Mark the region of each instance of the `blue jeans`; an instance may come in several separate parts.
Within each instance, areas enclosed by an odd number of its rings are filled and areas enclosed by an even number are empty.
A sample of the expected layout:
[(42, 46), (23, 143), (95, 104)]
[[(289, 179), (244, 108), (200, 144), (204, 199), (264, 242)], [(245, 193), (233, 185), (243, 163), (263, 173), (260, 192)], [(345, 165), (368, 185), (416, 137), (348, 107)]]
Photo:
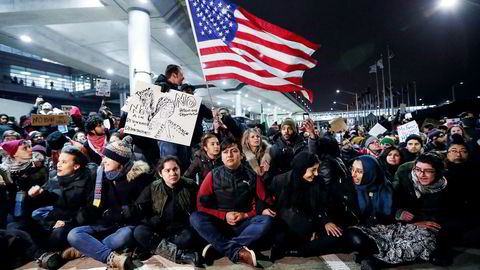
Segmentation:
[(44, 220), (53, 209), (53, 206), (45, 206), (47, 207), (42, 207), (37, 209), (32, 212), (32, 219), (39, 222), (43, 222)]
[[(83, 226), (72, 229), (69, 233), (67, 238), (70, 245), (80, 251), (87, 256), (101, 262), (106, 263), (109, 255), (112, 251), (124, 249), (131, 245), (133, 238), (133, 230), (136, 226), (127, 226), (119, 228), (115, 226), (95, 225)], [(100, 242), (95, 236), (103, 235), (107, 234), (109, 235)]]
[(272, 224), (273, 220), (270, 216), (257, 216), (247, 219), (236, 225), (230, 225), (225, 221), (206, 213), (197, 211), (190, 216), (191, 225), (195, 228), (201, 237), (202, 237), (214, 247), (219, 253), (224, 254), (233, 262), (238, 262), (238, 252), (243, 246), (248, 246), (263, 236), (267, 233)]

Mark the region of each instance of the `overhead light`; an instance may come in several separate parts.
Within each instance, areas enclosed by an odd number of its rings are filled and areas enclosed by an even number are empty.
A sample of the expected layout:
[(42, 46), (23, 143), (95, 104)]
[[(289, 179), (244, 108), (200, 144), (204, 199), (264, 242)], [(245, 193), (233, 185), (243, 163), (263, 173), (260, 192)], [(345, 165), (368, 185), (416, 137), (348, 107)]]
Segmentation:
[(454, 8), (458, 4), (458, 0), (439, 0), (438, 5), (439, 8), (447, 10), (450, 9)]
[(332, 111), (333, 111), (333, 108), (329, 109)]
[(258, 102), (261, 103), (261, 99), (258, 99)]
[(336, 104), (336, 101), (333, 101), (333, 104)]
[(462, 81), (458, 84), (463, 85), (465, 83)]
[(336, 93), (340, 93), (340, 90), (338, 89), (337, 88)]
[(113, 69), (110, 68), (105, 71), (109, 74), (113, 74), (114, 73)]
[(31, 75), (31, 73), (26, 71), (21, 71), (20, 73), (24, 75)]
[(137, 1), (143, 4), (149, 3), (148, 2), (148, 0), (139, 0)]
[(242, 94), (242, 91), (239, 91), (238, 94)]
[(247, 98), (248, 96), (248, 94), (243, 95)]
[(171, 28), (169, 28), (166, 30), (167, 34), (171, 36), (175, 34), (175, 31)]
[(50, 76), (46, 75), (41, 75), (38, 77), (45, 78), (50, 78)]
[(19, 37), (21, 41), (28, 43), (32, 42), (31, 36), (30, 38), (28, 35), (22, 35)]
[(477, 96), (477, 99), (480, 99), (480, 96)]
[(218, 100), (217, 105), (221, 105), (221, 102), (219, 101)]
[(225, 85), (228, 83), (226, 81), (222, 81), (222, 84)]
[(271, 106), (271, 104), (269, 103), (266, 104), (269, 106)]

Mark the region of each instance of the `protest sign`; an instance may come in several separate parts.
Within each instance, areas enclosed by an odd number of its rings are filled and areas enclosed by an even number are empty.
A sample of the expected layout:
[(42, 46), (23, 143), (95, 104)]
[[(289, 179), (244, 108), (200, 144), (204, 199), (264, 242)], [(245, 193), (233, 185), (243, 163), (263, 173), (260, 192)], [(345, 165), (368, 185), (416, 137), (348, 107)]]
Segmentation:
[(336, 118), (330, 121), (331, 129), (334, 132), (343, 132), (347, 130), (348, 128), (346, 124), (344, 119), (341, 117), (337, 118)]
[(43, 126), (68, 125), (68, 115), (50, 115), (32, 114), (32, 126)]
[(190, 144), (201, 102), (201, 98), (181, 92), (172, 90), (162, 94), (160, 86), (148, 84), (144, 82), (138, 81), (135, 84), (135, 93), (128, 102), (128, 115), (124, 131), (129, 134), (137, 135), (184, 145), (189, 146)]
[(420, 135), (420, 133), (418, 125), (416, 122), (417, 121), (412, 121), (408, 123), (397, 127), (397, 130), (399, 137), (400, 142), (405, 142), (406, 138), (410, 135), (413, 134)]
[(95, 90), (96, 88), (96, 96), (103, 96), (110, 97), (111, 81), (112, 80), (100, 79), (96, 79)]
[(373, 136), (378, 137), (378, 135), (382, 134), (386, 131), (388, 130), (380, 124), (378, 122), (369, 132), (369, 134)]
[(71, 110), (73, 106), (74, 105), (61, 105), (61, 109), (65, 114), (70, 115)]

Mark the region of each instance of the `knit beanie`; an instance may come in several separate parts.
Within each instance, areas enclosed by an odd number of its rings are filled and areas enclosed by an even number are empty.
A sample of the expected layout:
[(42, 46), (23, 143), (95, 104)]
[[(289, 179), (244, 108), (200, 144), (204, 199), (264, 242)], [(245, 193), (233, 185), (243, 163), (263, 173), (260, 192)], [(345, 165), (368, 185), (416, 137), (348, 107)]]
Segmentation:
[(4, 132), (3, 135), (2, 139), (3, 139), (7, 136), (12, 136), (16, 138), (17, 139), (21, 139), (21, 135), (17, 132), (13, 130), (8, 130)]
[(381, 145), (389, 144), (393, 146), (394, 144), (395, 146), (395, 142), (390, 138), (387, 137), (383, 138), (380, 142)]
[(445, 131), (435, 128), (431, 130), (428, 133), (428, 137), (431, 141), (434, 137), (439, 137), (439, 135), (444, 134), (445, 134)]
[(47, 156), (47, 151), (45, 147), (39, 144), (40, 145), (36, 145), (32, 148), (32, 152), (36, 152), (40, 153), (45, 156)]
[(370, 144), (372, 144), (376, 139), (378, 142), (378, 138), (374, 136), (370, 136), (370, 138), (369, 136), (365, 142), (365, 148), (368, 148)]
[(408, 144), (409, 140), (417, 140), (421, 145), (423, 148), (423, 141), (421, 137), (421, 136), (414, 134), (410, 134), (412, 135), (409, 135), (406, 139), (405, 143)]
[(72, 106), (71, 110), (70, 111), (70, 115), (73, 115), (71, 116), (76, 115), (81, 116), (81, 112), (79, 108), (75, 106)]
[(7, 152), (9, 156), (13, 158), (15, 155), (19, 147), (24, 141), (25, 140), (14, 140), (2, 144), (1, 147)]
[(285, 118), (281, 125), (281, 129), (284, 125), (286, 125), (290, 126), (294, 133), (295, 135), (297, 132), (296, 125), (293, 119), (291, 118)]
[(131, 136), (126, 136), (120, 141), (116, 141), (107, 145), (104, 150), (104, 156), (116, 161), (122, 165), (124, 165), (128, 163), (133, 157), (133, 150), (132, 142), (133, 140)]
[(55, 131), (53, 132), (47, 136), (47, 143), (50, 150), (61, 150), (65, 143), (69, 142), (65, 135), (59, 131)]
[(42, 136), (43, 134), (39, 131), (31, 131), (28, 135), (28, 139), (31, 140), (36, 137), (38, 136)]
[(307, 151), (303, 151), (303, 152), (298, 153), (293, 159), (291, 163), (293, 172), (294, 173), (296, 177), (303, 177), (303, 176), (308, 168), (313, 166), (314, 165), (319, 162), (318, 156), (314, 154)]

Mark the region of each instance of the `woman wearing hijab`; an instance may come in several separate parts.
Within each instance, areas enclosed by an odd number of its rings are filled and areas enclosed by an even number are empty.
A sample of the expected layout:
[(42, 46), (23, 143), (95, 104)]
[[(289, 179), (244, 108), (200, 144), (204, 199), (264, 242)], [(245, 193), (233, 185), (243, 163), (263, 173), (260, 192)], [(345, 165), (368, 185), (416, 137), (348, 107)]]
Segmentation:
[(384, 150), (378, 159), (380, 164), (384, 171), (386, 179), (392, 183), (393, 183), (394, 178), (395, 174), (400, 166), (404, 163), (404, 159), (402, 154), (398, 148), (394, 146), (390, 146), (392, 147), (385, 148)]
[[(357, 241), (356, 250), (362, 252), (361, 256), (367, 256), (362, 262), (362, 266), (374, 269), (384, 264), (388, 265), (412, 262), (418, 260), (428, 261), (436, 247), (436, 236), (441, 227), (440, 222), (442, 213), (445, 206), (445, 189), (448, 181), (443, 177), (444, 165), (440, 157), (432, 153), (427, 153), (419, 156), (415, 161), (401, 165), (395, 177), (399, 180), (394, 192), (396, 203), (395, 219), (397, 222), (393, 224), (368, 227), (357, 226), (350, 232), (362, 241)], [(364, 245), (371, 249), (363, 249)]]
[(271, 145), (266, 142), (262, 140), (261, 135), (258, 129), (252, 128), (248, 128), (244, 133), (242, 139), (242, 146), (246, 160), (257, 175), (262, 176), (266, 173), (269, 169), (271, 158), (270, 153)]
[(278, 216), (278, 230), (275, 234), (275, 242), (272, 249), (271, 258), (273, 260), (286, 256), (305, 256), (303, 257), (316, 256), (337, 252), (341, 244), (342, 229), (336, 225), (326, 212), (326, 194), (324, 191), (324, 183), (321, 181), (315, 181), (320, 163), (318, 157), (314, 154), (307, 152), (301, 152), (292, 160), (292, 170), (288, 172), (274, 177), (269, 186), (270, 193), (276, 197), (275, 210), (268, 214), (272, 216)]

